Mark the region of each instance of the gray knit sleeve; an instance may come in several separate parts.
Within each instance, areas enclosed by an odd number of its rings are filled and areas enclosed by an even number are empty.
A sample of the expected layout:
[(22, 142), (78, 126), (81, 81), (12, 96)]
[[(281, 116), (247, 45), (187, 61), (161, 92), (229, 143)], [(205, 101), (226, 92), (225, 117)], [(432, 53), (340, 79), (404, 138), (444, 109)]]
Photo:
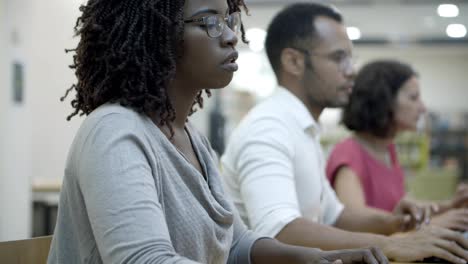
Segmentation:
[(144, 138), (137, 133), (141, 130), (133, 120), (122, 118), (111, 118), (100, 121), (97, 129), (91, 132), (82, 147), (76, 166), (79, 177), (79, 183), (96, 244), (103, 263), (163, 263), (192, 264), (196, 263), (177, 254), (171, 242), (168, 228), (161, 205), (158, 199), (158, 193), (152, 173), (155, 169), (148, 156), (151, 151)]
[(234, 218), (234, 231), (233, 244), (232, 244), (228, 260), (228, 264), (242, 264), (251, 263), (251, 251), (254, 244), (261, 237), (249, 230), (247, 228), (239, 216), (235, 209)]

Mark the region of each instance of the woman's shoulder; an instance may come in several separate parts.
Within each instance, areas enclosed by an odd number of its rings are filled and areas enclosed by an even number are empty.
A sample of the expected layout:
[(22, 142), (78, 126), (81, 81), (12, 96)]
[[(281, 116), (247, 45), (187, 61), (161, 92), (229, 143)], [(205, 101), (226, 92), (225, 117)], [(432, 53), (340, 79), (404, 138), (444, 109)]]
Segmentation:
[(155, 132), (156, 128), (157, 128), (148, 116), (144, 113), (140, 113), (129, 107), (122, 106), (118, 103), (109, 103), (100, 106), (93, 111), (84, 121), (80, 129), (87, 134), (93, 130), (98, 130), (103, 132), (107, 131), (108, 133), (125, 132), (142, 136), (149, 131)]
[(358, 155), (359, 153), (360, 146), (358, 142), (353, 138), (355, 137), (349, 137), (335, 145), (332, 151), (332, 153), (347, 155), (351, 154)]
[(129, 138), (133, 138), (142, 143), (146, 142), (150, 138), (158, 138), (154, 136), (150, 137), (147, 136), (148, 131), (152, 129), (150, 126), (152, 124), (146, 116), (137, 112), (130, 108), (125, 107), (118, 104), (105, 104), (95, 109), (90, 115), (88, 115), (78, 130), (74, 140), (75, 144), (81, 145), (89, 143), (98, 146), (102, 146), (108, 144), (113, 144)]
[(99, 106), (85, 119), (84, 123), (88, 123), (97, 125), (101, 123), (105, 120), (109, 124), (115, 123), (115, 125), (120, 124), (120, 127), (124, 128), (130, 123), (136, 123), (143, 120), (142, 114), (138, 113), (132, 109), (121, 105), (117, 103), (110, 103)]
[(327, 177), (334, 183), (337, 171), (344, 166), (349, 167), (359, 175), (361, 175), (364, 167), (363, 168), (362, 152), (359, 144), (353, 137), (349, 137), (336, 145), (330, 154), (329, 158), (327, 162), (326, 171)]
[(340, 167), (344, 165), (349, 166), (356, 166), (362, 162), (361, 152), (359, 143), (352, 137), (350, 137), (345, 139), (337, 144), (335, 146), (332, 150), (328, 159), (327, 165), (327, 169), (335, 170)]

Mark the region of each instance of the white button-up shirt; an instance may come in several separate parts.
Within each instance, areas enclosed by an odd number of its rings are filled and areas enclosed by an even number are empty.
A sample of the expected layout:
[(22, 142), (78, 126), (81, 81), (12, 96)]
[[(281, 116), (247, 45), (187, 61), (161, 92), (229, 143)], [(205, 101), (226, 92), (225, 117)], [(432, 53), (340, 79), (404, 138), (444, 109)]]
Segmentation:
[(242, 218), (249, 227), (261, 235), (274, 237), (289, 223), (298, 217), (302, 217), (322, 224), (333, 225), (343, 210), (343, 206), (339, 201), (326, 178), (324, 157), (319, 140), (320, 132), (320, 127), (302, 102), (294, 95), (284, 88), (279, 87), (274, 95), (252, 109), (232, 134), (225, 153), (221, 159), (226, 190), (231, 196)]

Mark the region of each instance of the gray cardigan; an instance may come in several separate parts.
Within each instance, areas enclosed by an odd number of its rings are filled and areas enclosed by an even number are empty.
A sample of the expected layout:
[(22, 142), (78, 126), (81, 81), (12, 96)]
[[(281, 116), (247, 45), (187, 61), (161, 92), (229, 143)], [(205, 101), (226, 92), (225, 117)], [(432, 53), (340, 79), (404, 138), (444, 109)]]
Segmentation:
[(250, 263), (250, 249), (258, 237), (246, 229), (223, 191), (218, 168), (208, 141), (189, 125), (187, 129), (208, 181), (190, 164), (183, 157), (148, 117), (116, 104), (106, 104), (91, 113), (82, 124), (71, 147), (66, 165), (59, 205), (57, 222), (49, 256), (48, 263), (208, 263), (218, 264), (223, 263), (237, 264)]

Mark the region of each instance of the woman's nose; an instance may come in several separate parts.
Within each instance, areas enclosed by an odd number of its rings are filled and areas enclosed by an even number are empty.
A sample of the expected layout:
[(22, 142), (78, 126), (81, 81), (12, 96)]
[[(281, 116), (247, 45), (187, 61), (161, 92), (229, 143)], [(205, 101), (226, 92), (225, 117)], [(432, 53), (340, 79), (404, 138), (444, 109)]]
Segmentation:
[(221, 36), (222, 40), (222, 44), (225, 46), (230, 46), (234, 47), (236, 46), (238, 42), (238, 38), (236, 32), (234, 32), (231, 28), (226, 25), (224, 29), (223, 33)]

